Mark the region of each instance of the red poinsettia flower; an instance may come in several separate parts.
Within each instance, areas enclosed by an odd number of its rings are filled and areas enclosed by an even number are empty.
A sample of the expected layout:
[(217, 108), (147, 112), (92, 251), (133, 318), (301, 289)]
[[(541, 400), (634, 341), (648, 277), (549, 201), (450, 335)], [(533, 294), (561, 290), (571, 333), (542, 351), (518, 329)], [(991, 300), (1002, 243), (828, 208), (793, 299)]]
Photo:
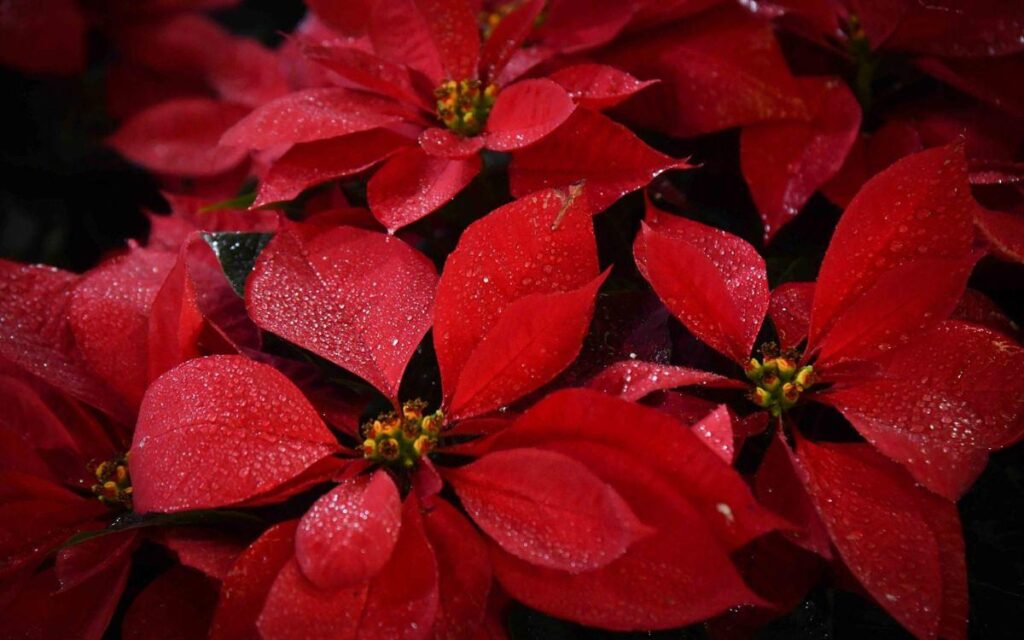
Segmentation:
[(591, 64), (564, 68), (548, 77), (516, 79), (523, 72), (508, 65), (531, 31), (545, 3), (538, 0), (524, 2), (500, 20), (483, 41), (472, 4), (463, 0), (418, 1), (392, 0), (372, 3), (364, 14), (369, 42), (307, 41), (304, 52), (336, 75), (338, 86), (301, 90), (265, 104), (224, 134), (222, 144), (242, 151), (291, 147), (269, 167), (260, 184), (256, 205), (294, 198), (306, 188), (328, 180), (358, 173), (384, 161), (368, 183), (367, 194), (372, 213), (391, 231), (407, 225), (437, 209), (461, 191), (482, 169), (482, 149), (514, 153), (509, 170), (512, 194), (518, 197), (545, 187), (564, 186), (585, 179), (599, 210), (664, 170), (688, 166), (651, 149), (630, 132), (597, 112), (617, 103), (649, 85), (611, 67)]
[[(578, 190), (542, 192), (499, 209), (467, 228), (438, 281), (431, 263), (395, 237), (349, 227), (321, 230), (285, 225), (261, 255), (246, 287), (250, 313), (259, 325), (362, 377), (394, 402), (396, 408), (361, 426), (342, 420), (333, 434), (304, 393), (276, 369), (235, 355), (191, 360), (159, 378), (146, 394), (131, 453), (138, 509), (163, 511), (276, 502), (319, 483), (336, 483), (300, 519), (273, 527), (240, 558), (227, 582), (213, 637), (233, 637), (258, 630), (266, 637), (355, 637), (367, 634), (466, 637), (482, 622), (493, 576), (515, 598), (555, 615), (613, 629), (665, 628), (694, 622), (754, 598), (730, 562), (728, 553), (781, 524), (754, 501), (747, 486), (698, 436), (664, 414), (589, 391), (567, 391), (549, 396), (513, 420), (499, 411), (554, 378), (579, 352), (601, 281), (591, 220), (593, 208)], [(432, 318), (444, 392), (441, 409), (430, 413), (421, 401), (397, 402), (402, 373)], [(684, 530), (689, 542), (681, 546), (672, 538)], [(638, 425), (643, 437), (621, 426)]]
[[(820, 518), (829, 537), (802, 543), (827, 556), (829, 539), (866, 592), (918, 637), (964, 637), (965, 583), (960, 533), (955, 509), (931, 493), (951, 501), (960, 497), (984, 467), (989, 453), (1021, 438), (1024, 389), (1016, 372), (1024, 360), (1024, 350), (1006, 335), (978, 325), (948, 319), (961, 298), (976, 256), (971, 225), (978, 205), (970, 198), (962, 146), (956, 145), (911, 155), (869, 181), (852, 201), (835, 232), (816, 283), (787, 283), (769, 294), (764, 262), (749, 244), (730, 234), (651, 208), (634, 248), (638, 267), (673, 314), (697, 337), (743, 369), (735, 379), (679, 367), (626, 362), (599, 375), (591, 384), (636, 399), (656, 390), (696, 384), (749, 388), (749, 399), (778, 418), (796, 444), (795, 473), (816, 508), (801, 512), (793, 489), (775, 498), (781, 512), (802, 523)], [(793, 409), (811, 400), (835, 407), (872, 446), (811, 442), (792, 418)], [(780, 340), (759, 359), (750, 356), (767, 314)], [(779, 440), (780, 458), (791, 459), (788, 444)]]

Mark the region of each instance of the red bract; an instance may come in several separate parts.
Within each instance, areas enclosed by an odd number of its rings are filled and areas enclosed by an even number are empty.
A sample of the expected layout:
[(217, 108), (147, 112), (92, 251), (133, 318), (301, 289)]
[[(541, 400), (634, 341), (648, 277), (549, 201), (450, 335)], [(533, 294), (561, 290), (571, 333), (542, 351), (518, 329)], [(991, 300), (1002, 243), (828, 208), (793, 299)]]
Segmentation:
[[(963, 636), (963, 562), (955, 509), (941, 506), (942, 516), (931, 512), (942, 500), (912, 486), (911, 478), (950, 501), (959, 497), (983, 469), (989, 452), (1021, 438), (1022, 388), (1015, 373), (1024, 358), (1022, 348), (997, 331), (947, 319), (956, 307), (977, 256), (972, 247), (972, 221), (978, 207), (969, 196), (962, 147), (954, 146), (913, 154), (869, 181), (849, 206), (835, 232), (816, 284), (790, 284), (775, 290), (770, 303), (762, 259), (741, 240), (717, 230), (649, 208), (648, 221), (634, 245), (639, 268), (668, 307), (693, 334), (744, 368), (755, 389), (750, 396), (796, 432), (786, 411), (805, 398), (835, 406), (873, 447), (905, 469), (894, 467), (862, 445), (815, 445), (799, 439), (797, 456), (808, 459), (804, 480), (843, 560), (873, 597), (918, 637), (936, 637), (938, 626), (955, 637)], [(718, 377), (664, 366), (662, 371), (637, 370), (639, 381), (632, 380), (629, 368), (599, 376), (592, 384), (635, 396), (684, 384), (731, 386)], [(814, 465), (835, 449), (836, 465), (863, 448), (886, 470), (864, 478), (865, 522), (856, 521), (859, 510), (836, 493), (825, 499), (824, 492), (850, 492), (834, 482), (848, 475)], [(921, 510), (921, 527), (889, 526), (876, 538), (870, 520), (904, 508), (885, 502), (900, 491)], [(785, 350), (803, 345), (802, 355), (767, 353), (765, 361), (748, 359), (767, 309)], [(911, 560), (944, 577), (921, 584), (941, 585), (942, 594), (916, 591), (910, 583), (893, 584), (890, 577)], [(852, 526), (861, 531), (852, 545), (844, 540)], [(903, 556), (879, 547), (883, 539)], [(917, 531), (933, 542), (918, 544)], [(892, 490), (881, 488), (887, 480), (895, 484)]]
[[(591, 218), (593, 207), (579, 189), (545, 191), (506, 206), (468, 227), (445, 265), (434, 302), (434, 337), (444, 389), (443, 412), (427, 414), (423, 403), (397, 401), (398, 381), (429, 316), (433, 273), (415, 252), (395, 238), (343, 227), (324, 232), (287, 227), (260, 258), (248, 286), (249, 305), (260, 324), (366, 378), (395, 403), (397, 412), (383, 414), (342, 440), (358, 442), (356, 450), (337, 442), (300, 391), (273, 368), (236, 356), (197, 358), (160, 377), (146, 394), (132, 450), (138, 508), (161, 511), (261, 503), (282, 499), (329, 478), (336, 483), (296, 523), (271, 529), (239, 562), (228, 581), (214, 637), (258, 630), (266, 637), (355, 637), (404, 631), (409, 637), (467, 634), (482, 623), (492, 573), (513, 596), (554, 615), (615, 629), (666, 628), (691, 623), (741, 603), (757, 603), (731, 565), (727, 553), (782, 524), (756, 504), (742, 480), (697, 437), (663, 414), (592, 392), (568, 391), (550, 396), (516, 419), (475, 418), (510, 404), (554, 378), (579, 352), (600, 282)], [(360, 296), (365, 326), (325, 321), (351, 304), (337, 299), (338, 291)], [(635, 424), (661, 445), (653, 452), (619, 424)], [(381, 263), (352, 263), (343, 253), (370, 247)], [(184, 455), (195, 463), (188, 478), (180, 481), (170, 468)], [(441, 497), (444, 484), (451, 486), (464, 513)], [(669, 542), (684, 529), (693, 543), (682, 547)], [(278, 298), (282, 282), (295, 299)], [(465, 441), (497, 430), (493, 440)], [(323, 271), (324, 255), (340, 270)], [(254, 568), (266, 556), (272, 567)], [(642, 589), (641, 605), (631, 599)]]
[[(292, 145), (262, 179), (256, 205), (294, 198), (305, 189), (330, 179), (354, 175), (380, 162), (384, 163), (367, 184), (368, 201), (375, 216), (391, 231), (410, 224), (448, 202), (481, 171), (480, 150), (487, 149), (514, 154), (509, 170), (514, 194), (521, 196), (544, 186), (564, 186), (586, 179), (599, 211), (625, 193), (644, 186), (656, 173), (688, 165), (653, 151), (631, 133), (593, 110), (613, 105), (648, 86), (621, 71), (598, 65), (566, 68), (548, 78), (516, 79), (527, 69), (510, 66), (545, 3), (536, 1), (523, 2), (502, 19), (483, 42), (471, 4), (461, 0), (422, 2), (390, 0), (369, 5), (360, 28), (368, 33), (370, 46), (308, 39), (302, 42), (306, 55), (334, 73), (339, 86), (298, 91), (264, 105), (223, 135), (222, 144), (246, 151)], [(557, 165), (540, 185), (532, 174), (546, 170), (525, 154), (529, 151)], [(558, 149), (558, 158), (550, 158), (550, 149)]]

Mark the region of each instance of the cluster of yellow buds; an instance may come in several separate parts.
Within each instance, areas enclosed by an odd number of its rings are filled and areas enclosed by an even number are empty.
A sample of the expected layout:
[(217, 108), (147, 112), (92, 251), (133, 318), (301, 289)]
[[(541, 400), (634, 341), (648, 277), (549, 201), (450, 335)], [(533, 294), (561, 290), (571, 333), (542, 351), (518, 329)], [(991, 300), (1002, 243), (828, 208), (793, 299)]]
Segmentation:
[(481, 132), (493, 107), (498, 90), (496, 84), (489, 84), (484, 88), (479, 80), (471, 79), (459, 81), (449, 80), (444, 82), (434, 91), (437, 102), (437, 115), (447, 128), (462, 136), (474, 136)]
[(132, 488), (128, 465), (128, 455), (124, 454), (115, 457), (111, 460), (99, 463), (92, 470), (97, 483), (92, 485), (91, 490), (101, 501), (110, 506), (119, 506), (130, 510), (132, 506)]
[(812, 365), (798, 366), (795, 358), (783, 356), (765, 357), (763, 362), (753, 357), (745, 367), (745, 375), (755, 386), (750, 397), (757, 405), (769, 410), (772, 415), (777, 417), (797, 403), (801, 393), (814, 384), (815, 377)]
[(412, 468), (418, 460), (431, 451), (435, 446), (444, 423), (442, 411), (424, 415), (426, 403), (419, 400), (404, 403), (400, 414), (394, 411), (382, 414), (362, 427), (364, 457), (375, 462), (402, 468)]

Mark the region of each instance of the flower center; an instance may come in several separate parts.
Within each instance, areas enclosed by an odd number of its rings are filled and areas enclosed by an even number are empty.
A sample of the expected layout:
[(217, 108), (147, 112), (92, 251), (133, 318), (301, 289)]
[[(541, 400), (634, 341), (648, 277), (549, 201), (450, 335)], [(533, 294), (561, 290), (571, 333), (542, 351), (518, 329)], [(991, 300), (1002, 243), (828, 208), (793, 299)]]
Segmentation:
[(815, 378), (813, 367), (809, 365), (800, 367), (796, 363), (798, 358), (786, 356), (773, 356), (763, 352), (763, 361), (753, 357), (745, 367), (746, 377), (755, 384), (750, 396), (754, 403), (768, 410), (772, 415), (777, 417), (797, 403), (801, 393), (814, 384)]
[(439, 434), (444, 423), (444, 417), (441, 411), (426, 415), (423, 412), (427, 404), (419, 400), (403, 403), (401, 415), (394, 411), (382, 414), (362, 426), (364, 458), (375, 462), (401, 468), (412, 468), (418, 460), (431, 451), (437, 442)]
[(479, 80), (470, 79), (457, 81), (449, 80), (441, 84), (434, 92), (437, 99), (437, 115), (447, 128), (462, 136), (475, 136), (482, 130), (493, 105), (498, 91), (497, 85), (491, 83), (484, 88)]
[(132, 488), (128, 465), (128, 454), (119, 455), (108, 461), (101, 462), (92, 469), (96, 482), (91, 487), (92, 492), (96, 495), (99, 500), (110, 506), (119, 506), (130, 510), (132, 506)]

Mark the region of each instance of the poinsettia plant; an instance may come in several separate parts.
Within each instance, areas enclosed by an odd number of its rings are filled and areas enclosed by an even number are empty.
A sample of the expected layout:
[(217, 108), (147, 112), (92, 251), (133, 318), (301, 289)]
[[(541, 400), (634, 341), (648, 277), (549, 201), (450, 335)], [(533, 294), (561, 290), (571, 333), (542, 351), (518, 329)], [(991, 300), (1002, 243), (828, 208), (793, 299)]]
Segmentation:
[[(861, 635), (880, 629), (927, 640), (981, 636), (1006, 618), (983, 592), (995, 571), (980, 559), (1011, 555), (978, 512), (979, 495), (1011, 495), (1024, 431), (1024, 349), (1020, 341), (1022, 130), (1018, 86), (1024, 18), (1013, 3), (812, 1), (308, 0), (284, 24), (237, 30), (255, 15), (231, 1), (0, 2), (0, 63), (28, 73), (71, 74), (67, 86), (103, 75), (104, 143), (153, 176), (162, 210), (144, 212), (149, 233), (108, 252), (80, 272), (0, 259), (0, 537), (0, 636), (38, 638), (409, 638), (630, 637), (633, 632), (731, 637)], [(1002, 507), (992, 521), (1013, 523)]]

